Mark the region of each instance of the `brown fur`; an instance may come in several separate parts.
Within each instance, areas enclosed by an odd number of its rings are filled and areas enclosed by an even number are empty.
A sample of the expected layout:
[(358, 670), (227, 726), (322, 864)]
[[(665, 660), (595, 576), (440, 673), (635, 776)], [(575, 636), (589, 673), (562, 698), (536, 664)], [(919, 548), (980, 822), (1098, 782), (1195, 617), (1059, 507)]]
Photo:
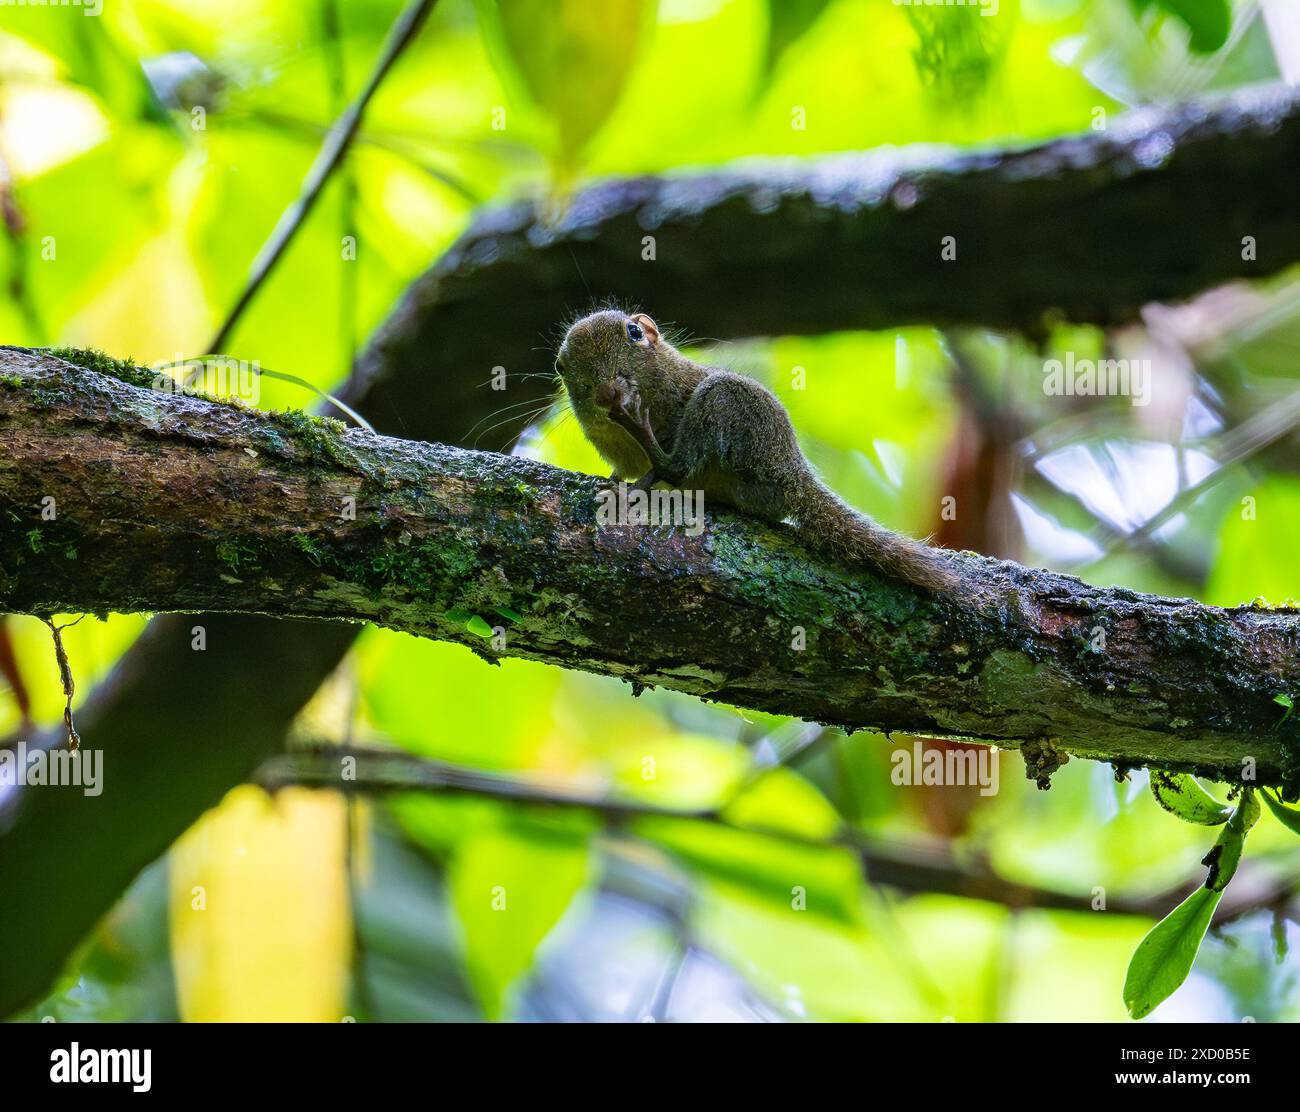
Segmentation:
[[(780, 401), (762, 385), (741, 375), (691, 362), (663, 337), (650, 317), (609, 309), (588, 315), (570, 326), (558, 353), (557, 366), (575, 413), (586, 435), (619, 477), (647, 484), (659, 480), (677, 487), (704, 490), (705, 501), (725, 504), (772, 523), (793, 519), (807, 545), (846, 562), (867, 562), (891, 576), (931, 590), (953, 591), (958, 581), (942, 552), (890, 531), (847, 505), (818, 479), (799, 448), (789, 417)], [(629, 336), (629, 323), (642, 332), (640, 341)]]

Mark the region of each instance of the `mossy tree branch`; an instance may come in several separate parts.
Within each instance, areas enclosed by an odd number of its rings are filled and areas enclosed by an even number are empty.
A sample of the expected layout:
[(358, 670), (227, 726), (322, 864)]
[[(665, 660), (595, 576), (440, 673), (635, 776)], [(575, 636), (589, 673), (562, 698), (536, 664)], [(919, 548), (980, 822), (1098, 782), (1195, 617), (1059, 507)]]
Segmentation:
[[(1125, 764), (1150, 763), (1238, 781), (1245, 763), (1266, 784), (1291, 777), (1294, 736), (1273, 696), (1300, 689), (1300, 613), (1243, 607), (1230, 610), (1087, 585), (1072, 578), (974, 557), (957, 557), (963, 578), (980, 585), (978, 604), (936, 596), (811, 557), (791, 529), (772, 529), (728, 512), (712, 513), (705, 531), (597, 524), (600, 480), (517, 458), (381, 437), (300, 415), (269, 414), (153, 391), (40, 354), (5, 352), (0, 390), (0, 609), (37, 614), (74, 611), (218, 611), (362, 622), (466, 644), (484, 657), (521, 656), (746, 707), (840, 726), (982, 740), (1023, 749), (1041, 783), (1063, 752)], [(54, 521), (41, 521), (42, 505), (58, 508)]]

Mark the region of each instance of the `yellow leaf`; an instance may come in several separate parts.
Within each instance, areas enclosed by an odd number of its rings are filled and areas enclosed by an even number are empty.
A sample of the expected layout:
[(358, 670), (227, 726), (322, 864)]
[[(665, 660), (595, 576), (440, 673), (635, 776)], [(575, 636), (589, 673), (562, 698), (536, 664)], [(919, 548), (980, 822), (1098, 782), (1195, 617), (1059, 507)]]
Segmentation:
[(246, 786), (235, 789), (176, 843), (170, 855), (171, 941), (180, 1014), (185, 1021), (341, 1021), (345, 1010), (351, 943), (351, 927), (344, 867), (346, 808), (341, 796), (292, 788), (271, 799), (258, 789)]
[(581, 149), (608, 119), (644, 46), (656, 7), (655, 0), (606, 0), (596, 8), (586, 0), (479, 0), (478, 7), (486, 41), (498, 70), (509, 84), (521, 84), (528, 97), (553, 119), (559, 134), (561, 170), (571, 170)]

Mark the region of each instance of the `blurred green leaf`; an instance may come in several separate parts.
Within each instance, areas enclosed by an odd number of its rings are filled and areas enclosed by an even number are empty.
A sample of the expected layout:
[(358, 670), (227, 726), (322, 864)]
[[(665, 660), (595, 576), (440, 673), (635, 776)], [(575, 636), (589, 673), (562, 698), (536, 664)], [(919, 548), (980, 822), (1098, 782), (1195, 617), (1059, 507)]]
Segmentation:
[(1279, 694), (1274, 697), (1274, 702), (1285, 708), (1285, 712), (1278, 725), (1286, 721), (1291, 715), (1294, 709), (1294, 702), (1291, 696), (1287, 694)]
[(362, 639), (358, 668), (366, 715), (375, 727), (394, 742), (423, 755), (488, 769), (531, 767), (536, 748), (553, 728), (553, 706), (562, 675), (557, 669), (526, 661), (503, 659), (496, 669), (461, 646), (370, 629)]
[(385, 801), (386, 808), (408, 839), (423, 850), (431, 859), (444, 864), (451, 860), (460, 844), (476, 837), (484, 831), (498, 828), (507, 821), (511, 812), (508, 802), (477, 796), (419, 792), (397, 792)]
[(1174, 16), (1186, 25), (1191, 34), (1190, 47), (1198, 53), (1211, 53), (1218, 50), (1226, 43), (1232, 24), (1232, 14), (1229, 0), (1134, 0), (1134, 6), (1140, 12), (1156, 7)]
[(1273, 603), (1280, 603), (1298, 593), (1294, 554), (1300, 547), (1300, 484), (1290, 477), (1271, 476), (1255, 488), (1226, 515), (1219, 533), (1219, 551), (1204, 595), (1205, 601), (1218, 605), (1239, 605), (1261, 596)]
[(785, 768), (775, 768), (765, 773), (751, 783), (724, 807), (723, 818), (736, 825), (767, 831), (780, 831), (810, 839), (829, 840), (842, 826), (839, 814), (818, 789), (797, 773)]
[[(699, 886), (692, 926), (704, 947), (728, 960), (774, 1002), (782, 1002), (792, 1017), (849, 1021), (915, 1021), (935, 1018), (944, 1013), (924, 1004), (913, 967), (898, 952), (905, 941), (890, 931), (896, 924), (882, 922), (876, 930), (864, 923), (851, 924), (801, 912), (758, 898), (746, 888), (719, 881), (707, 881)], [(968, 916), (950, 915), (964, 929), (972, 918), (985, 913), (988, 907), (973, 901), (967, 903)], [(962, 938), (967, 949), (961, 959), (969, 968), (970, 931)]]
[(1234, 809), (1221, 803), (1207, 792), (1193, 776), (1180, 773), (1169, 773), (1153, 769), (1150, 775), (1150, 787), (1153, 795), (1162, 808), (1187, 822), (1203, 825), (1219, 825), (1229, 821)]
[(661, 846), (688, 865), (712, 877), (745, 890), (750, 897), (791, 913), (821, 917), (855, 926), (862, 923), (863, 878), (860, 863), (853, 852), (842, 847), (805, 845), (754, 832), (740, 831), (712, 823), (648, 818), (635, 822), (635, 831)]
[[(181, 148), (176, 136), (152, 126), (136, 124), (115, 129), (108, 139), (24, 184), (19, 200), (30, 231), (25, 249), (29, 252), (31, 286), (42, 317), (57, 337), (68, 319), (92, 304), (107, 304), (119, 283), (128, 284), (143, 243), (166, 221), (168, 201), (166, 186), (168, 173)], [(147, 356), (142, 350), (112, 345), (113, 354)], [(48, 241), (58, 265), (45, 265), (41, 254)], [(95, 182), (93, 201), (88, 200), (87, 182)], [(108, 337), (95, 337), (108, 347)]]
[(89, 8), (72, 7), (61, 9), (39, 5), (6, 7), (3, 30), (24, 40), (54, 57), (63, 67), (65, 78), (95, 94), (111, 116), (123, 122), (144, 119), (163, 123), (168, 118), (155, 98), (139, 59), (129, 52), (102, 18), (88, 18)]
[(1270, 933), (1275, 964), (1282, 965), (1288, 956), (1289, 950), (1286, 927), (1286, 916), (1278, 910), (1274, 912), (1270, 926)]
[(526, 93), (556, 124), (560, 140), (559, 163), (562, 171), (571, 171), (582, 148), (609, 118), (638, 59), (657, 6), (656, 0), (605, 0), (597, 14), (585, 0), (478, 0), (477, 6), (488, 49), (505, 82), (522, 85)]
[(743, 781), (749, 766), (747, 756), (741, 748), (709, 735), (682, 732), (672, 733), (665, 732), (633, 738), (622, 744), (607, 743), (604, 756), (619, 795), (664, 807), (681, 810), (715, 808), (734, 794)]
[(778, 64), (782, 55), (814, 25), (828, 4), (830, 0), (768, 0), (769, 27), (764, 67), (764, 75), (770, 75)]
[(585, 887), (591, 871), (587, 841), (550, 834), (541, 827), (524, 830), (500, 829), (482, 832), (460, 844), (452, 860), (448, 878), (452, 900), (464, 933), (465, 952), (468, 974), (488, 1018), (497, 1021), (505, 1014), (507, 993), (516, 980), (531, 968), (538, 946), (559, 920), (579, 891)]
[(986, 12), (969, 7), (911, 5), (903, 8), (917, 35), (918, 43), (912, 57), (922, 83), (935, 95), (956, 101), (957, 105), (969, 109), (974, 99), (985, 93), (1004, 60), (1016, 21), (1010, 11), (1000, 13), (1001, 18), (984, 18)]
[(1284, 805), (1273, 797), (1267, 789), (1261, 793), (1272, 814), (1285, 826), (1294, 833), (1300, 836), (1300, 812)]
[(1132, 1019), (1142, 1019), (1181, 986), (1190, 971), (1221, 896), (1221, 891), (1200, 887), (1150, 930), (1136, 949), (1130, 963), (1123, 990), (1123, 999)]

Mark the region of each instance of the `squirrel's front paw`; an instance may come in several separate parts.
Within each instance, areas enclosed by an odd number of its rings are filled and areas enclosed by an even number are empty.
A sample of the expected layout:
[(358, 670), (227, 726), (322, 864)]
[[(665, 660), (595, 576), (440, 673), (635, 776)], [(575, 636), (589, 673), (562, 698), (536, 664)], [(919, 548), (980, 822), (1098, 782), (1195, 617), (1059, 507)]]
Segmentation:
[(622, 397), (611, 410), (611, 418), (644, 444), (645, 435), (653, 436), (653, 429), (648, 412), (639, 395), (634, 393)]

